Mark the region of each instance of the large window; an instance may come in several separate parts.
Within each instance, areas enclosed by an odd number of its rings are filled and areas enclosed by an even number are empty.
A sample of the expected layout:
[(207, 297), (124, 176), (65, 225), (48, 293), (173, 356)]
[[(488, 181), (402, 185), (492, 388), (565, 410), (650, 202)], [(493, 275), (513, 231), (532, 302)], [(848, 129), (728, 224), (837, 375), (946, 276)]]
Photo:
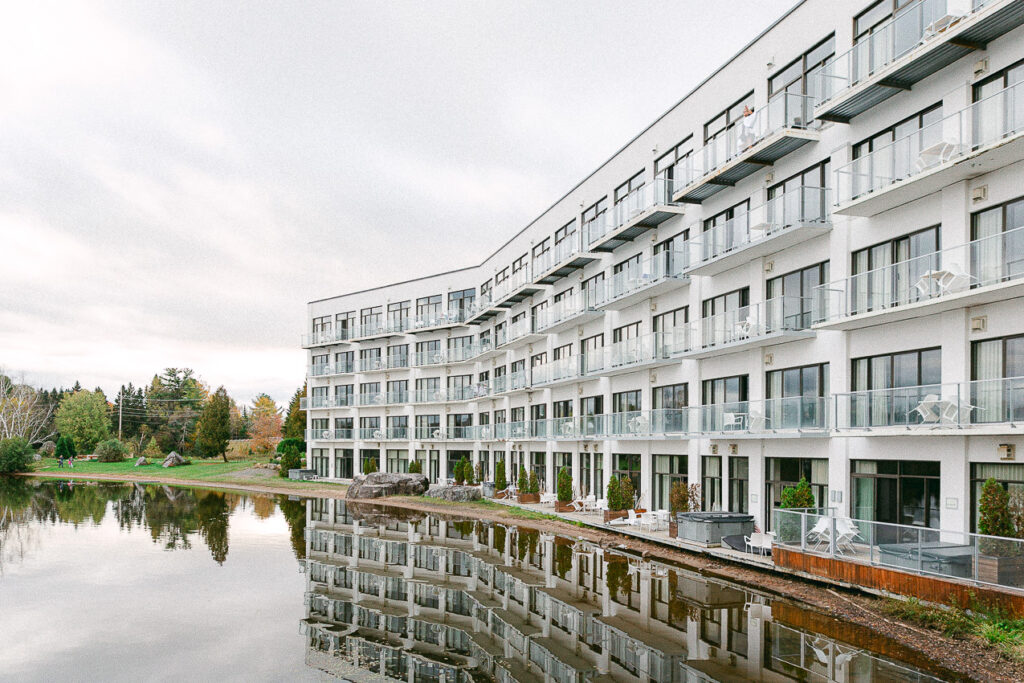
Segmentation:
[(683, 167), (692, 152), (692, 136), (687, 136), (687, 138), (669, 150), (655, 161), (656, 202), (667, 203), (671, 198), (673, 192), (680, 187), (685, 178), (685, 171)]
[(354, 458), (354, 453), (353, 449), (347, 448), (345, 449), (335, 449), (334, 452), (335, 467), (334, 474), (335, 478), (349, 479), (353, 478)]
[(605, 276), (603, 271), (584, 281), (581, 285), (580, 290), (583, 296), (583, 302), (584, 306), (592, 307), (601, 303), (605, 297)]
[(821, 88), (820, 76), (824, 63), (835, 54), (835, 40), (833, 35), (820, 42), (788, 65), (777, 72), (769, 79), (769, 97), (781, 92), (797, 95), (813, 95), (813, 101), (818, 101), (822, 95)]
[[(940, 463), (936, 461), (893, 460), (887, 461), (856, 460), (851, 463), (853, 496), (853, 518), (929, 528), (938, 528), (940, 520)], [(879, 527), (875, 529), (876, 542), (899, 542), (904, 539), (887, 527)]]
[(382, 306), (368, 307), (360, 310), (360, 323), (362, 330), (362, 334), (369, 334), (374, 333), (382, 326), (383, 310)]
[(853, 159), (866, 159), (856, 166), (857, 173), (853, 177), (852, 196), (857, 197), (881, 184), (887, 184), (916, 173), (921, 151), (941, 142), (942, 126), (935, 124), (942, 120), (942, 108), (939, 102), (925, 110), (879, 132), (853, 146)]
[(1024, 464), (1016, 463), (971, 463), (970, 467), (971, 485), (971, 510), (972, 514), (971, 527), (977, 533), (979, 503), (981, 495), (981, 489), (987, 479), (993, 478), (1010, 493), (1011, 500), (1024, 495)]
[(576, 235), (576, 221), (572, 221), (556, 230), (554, 237), (555, 250), (558, 255), (563, 258), (577, 250), (575, 241)]
[(854, 359), (852, 365), (851, 425), (859, 427), (901, 425), (919, 423), (923, 418), (922, 412), (917, 409), (929, 395), (941, 396), (941, 349), (933, 348)]
[(702, 456), (702, 485), (701, 489), (702, 499), (702, 511), (716, 511), (721, 510), (722, 498), (722, 456)]
[(742, 416), (748, 414), (748, 375), (743, 375), (706, 380), (702, 381), (702, 405), (714, 408), (705, 408), (702, 413), (702, 428), (706, 431), (720, 431), (727, 426), (731, 426), (742, 423)]
[(745, 200), (703, 221), (703, 237), (701, 238), (702, 258), (707, 259), (726, 253), (749, 241), (748, 226), (749, 200)]
[(615, 205), (624, 205), (627, 211), (636, 210), (640, 208), (640, 192), (644, 184), (644, 172), (640, 171), (614, 190), (614, 201)]
[(727, 131), (738, 123), (744, 116), (744, 111), (754, 109), (754, 95), (751, 91), (705, 124), (704, 129), (704, 139), (705, 143), (722, 138)]
[(825, 363), (766, 372), (766, 393), (765, 420), (769, 429), (792, 429), (825, 428), (828, 410), (825, 397), (829, 396), (829, 365)]
[(926, 273), (940, 269), (939, 244), (939, 226), (933, 226), (852, 253), (852, 265), (850, 315), (903, 305), (917, 301), (930, 295), (933, 291)]
[(1024, 277), (1024, 228), (1024, 206), (1024, 199), (1017, 199), (1008, 203), (979, 212), (972, 215), (972, 240), (976, 240), (971, 249), (971, 272), (977, 279), (971, 283), (977, 286), (986, 286), (1009, 280)]
[(633, 390), (628, 391), (614, 393), (612, 397), (613, 412), (618, 413), (641, 411), (641, 390)]
[(729, 509), (733, 512), (747, 513), (749, 505), (749, 459), (745, 457), (730, 456), (728, 460), (729, 468)]
[(448, 297), (448, 308), (449, 314), (458, 313), (460, 316), (460, 320), (465, 319), (465, 315), (472, 306), (475, 300), (475, 290), (471, 288), (469, 289), (449, 292)]
[(653, 510), (670, 510), (670, 502), (669, 495), (673, 484), (679, 482), (684, 485), (688, 484), (687, 469), (687, 455), (664, 455), (656, 454), (651, 457), (653, 462), (652, 499), (651, 504)]
[(702, 345), (707, 346), (712, 346), (730, 341), (734, 338), (740, 322), (746, 319), (749, 313), (749, 286), (707, 299), (702, 302)]
[(1007, 337), (972, 342), (972, 382), (969, 402), (974, 408), (971, 413), (972, 422), (1024, 422), (1024, 334)]
[(686, 383), (680, 383), (671, 385), (655, 387), (652, 392), (652, 406), (654, 410), (652, 414), (652, 425), (655, 432), (668, 433), (674, 432), (683, 433), (687, 432), (688, 422), (686, 409), (688, 405), (688, 388)]
[(815, 289), (829, 281), (829, 262), (825, 261), (784, 275), (767, 280), (767, 318), (770, 329), (803, 329), (811, 326)]
[(411, 305), (411, 301), (389, 303), (387, 306), (387, 321), (389, 330), (399, 331), (404, 330), (408, 327), (408, 320), (410, 313)]
[(442, 295), (438, 294), (420, 298), (416, 300), (416, 315), (427, 319), (428, 324), (432, 321), (438, 319), (442, 311)]
[(605, 231), (605, 214), (607, 210), (607, 197), (600, 200), (585, 210), (582, 214), (582, 233), (585, 246), (589, 244), (602, 235)]
[(829, 200), (826, 190), (830, 185), (831, 173), (831, 162), (827, 159), (768, 188), (767, 219), (768, 223), (777, 229), (791, 226), (795, 224), (822, 221), (827, 217)]
[[(612, 475), (617, 478), (628, 477), (631, 481), (634, 487), (635, 495), (639, 498), (641, 491), (641, 458), (640, 454), (627, 454), (617, 453), (612, 455), (613, 467)], [(633, 502), (628, 500), (627, 505)]]
[(781, 507), (782, 493), (785, 488), (796, 487), (803, 478), (809, 482), (815, 501), (815, 507), (824, 507), (828, 505), (828, 461), (825, 457), (819, 459), (788, 457), (786, 458), (767, 458), (765, 464), (765, 518), (769, 529), (773, 524), (773, 510)]

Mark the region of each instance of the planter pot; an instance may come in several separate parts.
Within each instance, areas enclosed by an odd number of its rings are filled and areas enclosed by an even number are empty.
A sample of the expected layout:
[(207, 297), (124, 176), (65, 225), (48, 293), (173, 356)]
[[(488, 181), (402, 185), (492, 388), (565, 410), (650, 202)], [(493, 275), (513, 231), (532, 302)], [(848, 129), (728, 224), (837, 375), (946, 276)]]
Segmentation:
[(624, 518), (628, 516), (628, 511), (624, 510), (614, 511), (607, 511), (607, 510), (603, 512), (603, 519), (604, 523), (608, 523), (613, 520), (616, 519)]
[(977, 575), (978, 581), (1007, 586), (1024, 587), (1024, 556), (1008, 557), (984, 555), (978, 555)]
[(522, 493), (518, 495), (518, 502), (522, 504), (535, 504), (540, 503), (540, 493)]
[(555, 501), (555, 512), (562, 513), (567, 513), (575, 511), (571, 503), (567, 502)]
[(674, 519), (670, 519), (669, 524), (669, 538), (678, 538), (678, 523)]
[(501, 491), (495, 491), (494, 495), (493, 496), (494, 499), (506, 499), (508, 496), (507, 491), (503, 490)]

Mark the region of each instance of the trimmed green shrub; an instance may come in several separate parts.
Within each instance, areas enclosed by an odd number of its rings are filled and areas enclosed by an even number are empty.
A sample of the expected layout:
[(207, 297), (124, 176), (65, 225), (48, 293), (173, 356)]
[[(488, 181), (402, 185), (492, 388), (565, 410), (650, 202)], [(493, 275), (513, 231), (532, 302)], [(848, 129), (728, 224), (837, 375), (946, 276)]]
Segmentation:
[(465, 456), (455, 463), (453, 474), (453, 479), (457, 485), (463, 485), (465, 482), (465, 467), (466, 463)]
[(681, 481), (677, 481), (672, 484), (669, 495), (671, 512), (686, 512), (699, 510), (701, 506), (700, 484), (690, 484), (689, 486)]
[(33, 451), (27, 440), (22, 437), (0, 440), (0, 473), (4, 474), (29, 471), (32, 460)]
[(475, 485), (473, 466), (469, 459), (463, 457), (463, 476), (465, 485), (471, 486)]
[(606, 503), (608, 510), (615, 511), (621, 509), (621, 500), (619, 479), (612, 475), (606, 487)]
[(61, 435), (56, 442), (54, 456), (57, 458), (64, 458), (66, 459), (77, 455), (74, 441), (69, 435)]
[(557, 481), (557, 501), (564, 503), (572, 502), (572, 479), (571, 475), (566, 467), (562, 467), (558, 474)]
[(287, 448), (292, 447), (296, 448), (298, 452), (305, 453), (307, 449), (307, 444), (303, 439), (297, 438), (284, 438), (277, 444), (276, 451), (278, 453), (284, 453)]
[(302, 455), (293, 447), (285, 450), (281, 455), (279, 469), (279, 476), (287, 479), (290, 469), (300, 469), (302, 466)]
[(417, 460), (412, 460), (409, 465), (408, 473), (417, 474), (422, 474), (422, 467), (421, 463)]
[(96, 447), (95, 452), (97, 456), (97, 461), (106, 463), (123, 462), (127, 456), (129, 451), (125, 445), (116, 439), (110, 439), (100, 442)]
[(507, 489), (508, 485), (505, 468), (505, 462), (502, 460), (495, 463), (495, 491), (502, 491)]
[(535, 494), (539, 493), (539, 482), (535, 470), (531, 470), (529, 474), (528, 483), (529, 488), (528, 493)]
[(517, 487), (520, 493), (529, 493), (529, 478), (525, 467), (521, 465), (519, 473)]
[(378, 472), (378, 466), (377, 461), (375, 457), (370, 457), (365, 461), (363, 470), (363, 474), (370, 474)]
[(803, 476), (796, 487), (787, 487), (783, 489), (781, 496), (781, 508), (792, 509), (813, 508), (817, 505), (809, 483)]

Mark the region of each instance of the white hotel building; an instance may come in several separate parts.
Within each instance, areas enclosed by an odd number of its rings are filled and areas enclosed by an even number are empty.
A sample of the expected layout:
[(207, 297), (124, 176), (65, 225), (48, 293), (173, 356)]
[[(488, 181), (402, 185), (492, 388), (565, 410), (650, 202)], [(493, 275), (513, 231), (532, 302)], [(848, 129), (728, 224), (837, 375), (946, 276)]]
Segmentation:
[(701, 483), (705, 508), (751, 512), (764, 528), (783, 488), (807, 477), (820, 503), (859, 518), (957, 530), (971, 528), (979, 481), (989, 477), (1024, 487), (1024, 460), (1018, 460), (1024, 395), (1024, 0), (804, 0), (478, 266), (315, 301), (307, 307), (309, 465), (327, 478), (349, 479), (372, 457), (388, 471), (404, 471), (415, 457), (433, 480), (448, 476), (455, 461), (466, 455), (492, 476), (495, 462), (504, 460), (511, 481), (521, 465), (536, 470), (544, 488), (552, 491), (557, 469), (569, 467), (579, 493), (602, 492), (610, 475), (631, 475), (644, 508), (665, 508), (672, 480)]

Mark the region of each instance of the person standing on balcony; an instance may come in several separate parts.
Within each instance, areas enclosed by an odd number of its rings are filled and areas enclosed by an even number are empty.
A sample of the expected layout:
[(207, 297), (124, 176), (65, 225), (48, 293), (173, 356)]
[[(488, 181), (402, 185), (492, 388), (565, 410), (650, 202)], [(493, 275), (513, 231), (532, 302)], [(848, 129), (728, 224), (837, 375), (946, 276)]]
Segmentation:
[(740, 135), (739, 139), (740, 145), (740, 149), (744, 151), (752, 146), (755, 140), (755, 129), (757, 116), (754, 111), (749, 106), (745, 106), (743, 112), (743, 117), (740, 123)]

